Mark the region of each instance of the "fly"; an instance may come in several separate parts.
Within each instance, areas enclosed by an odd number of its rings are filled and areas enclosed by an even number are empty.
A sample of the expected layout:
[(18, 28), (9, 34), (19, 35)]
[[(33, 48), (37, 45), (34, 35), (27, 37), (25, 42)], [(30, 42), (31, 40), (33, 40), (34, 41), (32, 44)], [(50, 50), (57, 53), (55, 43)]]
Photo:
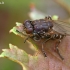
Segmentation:
[[(36, 41), (39, 41), (41, 39), (45, 39), (45, 40), (42, 44), (42, 51), (45, 57), (47, 57), (47, 56), (44, 50), (44, 45), (47, 41), (52, 40), (56, 40), (57, 38), (57, 44), (55, 46), (56, 51), (61, 59), (63, 60), (64, 59), (60, 53), (58, 47), (61, 42), (61, 41), (66, 35), (70, 35), (70, 22), (69, 24), (65, 24), (67, 23), (59, 20), (51, 20), (53, 19), (49, 16), (47, 17), (44, 18), (46, 19), (42, 19), (31, 21), (32, 20), (27, 20), (23, 23), (23, 34), (25, 34), (27, 37), (24, 42), (27, 42), (25, 41), (29, 39), (27, 38), (32, 38)], [(18, 30), (20, 32), (22, 32), (22, 31)]]

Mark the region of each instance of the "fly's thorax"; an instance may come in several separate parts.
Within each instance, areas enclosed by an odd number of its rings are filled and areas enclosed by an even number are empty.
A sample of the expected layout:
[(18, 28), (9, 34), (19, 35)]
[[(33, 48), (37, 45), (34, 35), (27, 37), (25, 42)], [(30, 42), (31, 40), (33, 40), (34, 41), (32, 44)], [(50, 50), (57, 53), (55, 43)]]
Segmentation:
[(34, 28), (34, 32), (35, 31), (38, 33), (49, 32), (47, 31), (53, 27), (53, 26), (52, 22), (50, 20), (46, 21), (45, 19), (41, 19), (33, 21), (33, 23), (32, 23)]

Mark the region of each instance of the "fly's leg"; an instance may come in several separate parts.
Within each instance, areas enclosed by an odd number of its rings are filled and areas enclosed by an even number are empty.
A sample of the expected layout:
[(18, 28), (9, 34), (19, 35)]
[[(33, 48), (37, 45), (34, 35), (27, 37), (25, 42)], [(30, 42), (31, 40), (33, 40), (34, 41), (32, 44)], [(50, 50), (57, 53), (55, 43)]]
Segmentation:
[[(16, 29), (17, 32), (23, 35), (25, 35), (23, 33), (17, 30)], [(24, 44), (26, 41), (27, 39), (28, 41), (29, 36), (24, 40)]]
[(52, 38), (50, 38), (48, 39), (42, 43), (42, 51), (45, 57), (47, 57), (46, 53), (44, 49), (44, 44)]
[(24, 40), (24, 43), (28, 40), (29, 36)]
[(61, 40), (59, 40), (56, 45), (55, 48), (55, 50), (61, 59), (64, 60), (64, 59), (60, 53), (58, 47), (61, 42)]

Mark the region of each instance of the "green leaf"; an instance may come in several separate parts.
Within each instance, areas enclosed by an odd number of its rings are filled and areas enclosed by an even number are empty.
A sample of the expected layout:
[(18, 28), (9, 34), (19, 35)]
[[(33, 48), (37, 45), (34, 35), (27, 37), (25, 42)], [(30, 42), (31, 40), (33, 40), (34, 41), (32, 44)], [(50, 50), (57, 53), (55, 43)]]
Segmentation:
[[(22, 23), (16, 22), (16, 26), (15, 26), (8, 32), (11, 33), (15, 33), (13, 34), (18, 35), (24, 38), (25, 35), (26, 37), (26, 35), (23, 30), (23, 27)], [(23, 35), (23, 33), (24, 33), (24, 34)]]
[(11, 33), (12, 32), (17, 35), (19, 34), (16, 32), (16, 27), (13, 27), (9, 32)]
[[(10, 57), (8, 58), (12, 59), (16, 61), (17, 60), (25, 64), (28, 63), (29, 59), (28, 58), (28, 54), (24, 51), (11, 44), (9, 44), (9, 48), (11, 49), (2, 49), (3, 52), (0, 56), (1, 57)], [(22, 62), (22, 60), (23, 60), (23, 61)]]
[(3, 51), (0, 56), (1, 57), (6, 57), (20, 64), (24, 67), (25, 70), (27, 70), (25, 67), (25, 65), (26, 67), (29, 62), (29, 58), (28, 54), (24, 51), (11, 44), (9, 44), (9, 48), (11, 49), (5, 49), (1, 50)]

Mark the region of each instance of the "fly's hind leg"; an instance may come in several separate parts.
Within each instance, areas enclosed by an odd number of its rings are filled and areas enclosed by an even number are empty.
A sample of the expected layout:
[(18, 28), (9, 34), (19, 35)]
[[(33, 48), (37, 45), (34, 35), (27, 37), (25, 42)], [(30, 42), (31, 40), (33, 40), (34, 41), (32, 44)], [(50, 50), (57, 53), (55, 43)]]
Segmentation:
[(52, 38), (50, 38), (48, 39), (42, 43), (42, 51), (45, 57), (47, 57), (46, 53), (44, 49), (44, 44)]
[(60, 53), (58, 47), (61, 42), (61, 40), (58, 40), (58, 41), (55, 47), (55, 50), (61, 59), (64, 60), (64, 59)]

